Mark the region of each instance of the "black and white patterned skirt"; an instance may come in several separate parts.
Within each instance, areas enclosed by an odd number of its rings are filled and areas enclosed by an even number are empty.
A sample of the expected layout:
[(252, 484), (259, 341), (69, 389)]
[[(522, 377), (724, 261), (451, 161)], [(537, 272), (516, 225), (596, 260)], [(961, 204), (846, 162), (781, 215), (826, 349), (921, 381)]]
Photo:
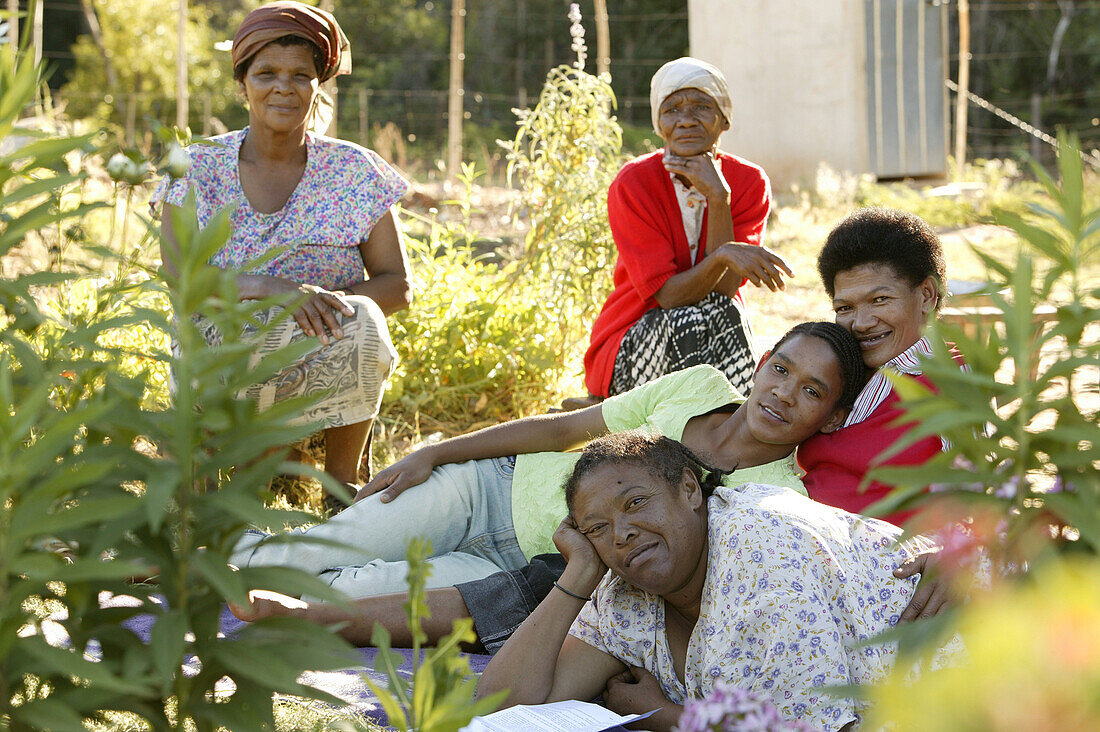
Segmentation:
[(625, 334), (616, 357), (610, 385), (610, 395), (618, 394), (667, 374), (698, 364), (711, 364), (723, 372), (738, 391), (746, 395), (751, 387), (757, 359), (752, 333), (742, 305), (735, 299), (713, 292), (696, 304), (669, 309), (655, 308), (645, 313)]

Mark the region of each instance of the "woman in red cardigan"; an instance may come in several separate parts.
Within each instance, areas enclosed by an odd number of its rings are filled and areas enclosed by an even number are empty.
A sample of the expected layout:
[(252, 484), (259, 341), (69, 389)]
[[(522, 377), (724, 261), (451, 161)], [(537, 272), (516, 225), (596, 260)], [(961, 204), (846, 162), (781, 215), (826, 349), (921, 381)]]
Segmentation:
[(661, 66), (651, 81), (651, 105), (653, 125), (666, 147), (628, 162), (611, 185), (608, 196), (609, 221), (618, 253), (614, 274), (614, 288), (594, 324), (585, 363), (585, 381), (590, 393), (601, 398), (617, 394), (676, 370), (705, 362), (719, 368), (740, 392), (748, 393), (757, 357), (739, 289), (746, 281), (778, 291), (792, 271), (780, 257), (760, 246), (770, 208), (770, 185), (762, 167), (717, 150), (718, 138), (730, 125), (732, 106), (726, 82), (718, 68), (697, 59), (681, 58)]

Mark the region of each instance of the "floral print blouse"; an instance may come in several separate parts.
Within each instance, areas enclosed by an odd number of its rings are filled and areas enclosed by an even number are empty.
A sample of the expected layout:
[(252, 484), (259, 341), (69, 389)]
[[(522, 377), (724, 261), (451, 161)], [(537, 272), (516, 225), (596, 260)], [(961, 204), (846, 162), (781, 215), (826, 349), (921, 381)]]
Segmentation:
[[(352, 143), (307, 133), (307, 164), (301, 179), (282, 210), (265, 214), (253, 209), (242, 189), (238, 173), (238, 153), (248, 131), (247, 127), (186, 148), (192, 163), (186, 177), (179, 179), (163, 178), (151, 200), (181, 206), (190, 190), (195, 192), (199, 227), (205, 227), (217, 211), (231, 206), (232, 233), (228, 243), (209, 260), (215, 266), (251, 274), (268, 274), (332, 290), (344, 289), (367, 279), (359, 247), (388, 209), (404, 195), (408, 185), (404, 178), (376, 153)], [(249, 264), (272, 251), (284, 249), (260, 264)]]
[(898, 546), (899, 527), (825, 506), (785, 488), (750, 483), (734, 488), (721, 486), (709, 500), (708, 566), (698, 620), (688, 643), (684, 683), (676, 674), (665, 631), (665, 602), (608, 573), (571, 628), (570, 634), (631, 666), (642, 666), (655, 676), (669, 700), (678, 703), (707, 696), (718, 680), (769, 695), (785, 718), (803, 720), (818, 729), (836, 731), (857, 717), (854, 700), (829, 696), (821, 687), (857, 684), (882, 679), (890, 669), (897, 645), (855, 646), (895, 623), (913, 595), (918, 577), (896, 580), (891, 571), (921, 548), (915, 545)]

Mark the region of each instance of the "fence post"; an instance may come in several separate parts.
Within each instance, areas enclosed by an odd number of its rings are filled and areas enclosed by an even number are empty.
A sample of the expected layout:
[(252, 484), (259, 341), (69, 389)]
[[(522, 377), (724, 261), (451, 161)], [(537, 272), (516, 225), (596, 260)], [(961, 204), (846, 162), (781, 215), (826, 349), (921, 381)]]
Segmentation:
[(44, 28), (44, 1), (41, 0), (28, 6), (33, 11), (32, 24), (32, 34), (34, 54), (34, 62), (35, 66), (41, 66), (44, 49), (44, 42), (43, 38)]
[(610, 54), (609, 21), (606, 0), (595, 0), (595, 18), (597, 41), (597, 75), (609, 74)]
[(969, 12), (968, 0), (959, 0), (958, 5), (959, 33), (958, 89), (956, 100), (955, 127), (955, 161), (957, 174), (961, 175), (964, 169), (966, 156), (967, 122), (969, 79), (970, 41)]
[(176, 99), (177, 103), (176, 126), (180, 129), (188, 128), (189, 110), (189, 100), (187, 54), (187, 41), (186, 34), (188, 14), (188, 5), (187, 0), (178, 0), (178, 45), (177, 50)]
[(456, 179), (462, 156), (463, 93), (464, 45), (465, 0), (453, 0), (450, 54), (450, 75), (448, 113), (448, 150), (447, 177), (452, 181)]
[(203, 137), (209, 137), (212, 130), (212, 93), (208, 91), (203, 94), (203, 120), (202, 133)]
[(369, 147), (369, 90), (365, 88), (358, 89), (359, 113), (358, 119), (359, 123), (359, 138), (360, 144), (364, 147)]

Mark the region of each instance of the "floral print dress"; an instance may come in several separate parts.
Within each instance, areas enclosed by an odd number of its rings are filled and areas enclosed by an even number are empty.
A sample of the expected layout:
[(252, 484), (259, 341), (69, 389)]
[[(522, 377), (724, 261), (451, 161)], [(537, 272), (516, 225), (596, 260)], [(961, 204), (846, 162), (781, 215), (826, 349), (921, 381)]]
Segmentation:
[[(226, 244), (209, 262), (223, 269), (237, 269), (244, 273), (277, 276), (334, 290), (346, 288), (366, 280), (359, 246), (390, 207), (402, 198), (408, 186), (403, 177), (374, 151), (343, 141), (307, 133), (307, 163), (301, 179), (283, 208), (273, 214), (256, 211), (245, 196), (238, 173), (240, 148), (248, 132), (247, 127), (186, 148), (192, 164), (184, 179), (163, 178), (151, 200), (181, 206), (189, 192), (194, 191), (199, 225), (204, 228), (218, 211), (231, 207), (232, 234)], [(268, 261), (254, 265), (250, 263), (275, 250), (284, 249)]]
[(656, 677), (668, 699), (676, 703), (707, 696), (719, 680), (769, 695), (785, 718), (803, 720), (822, 730), (837, 730), (857, 717), (854, 700), (829, 696), (822, 687), (866, 683), (883, 678), (892, 666), (895, 645), (856, 646), (895, 623), (911, 598), (919, 578), (895, 579), (891, 571), (922, 548), (916, 545), (898, 546), (899, 527), (819, 504), (786, 488), (749, 483), (735, 488), (722, 486), (709, 500), (708, 565), (699, 618), (689, 640), (683, 682), (676, 673), (665, 633), (665, 602), (608, 573), (569, 633), (629, 665), (644, 667)]
[[(152, 197), (153, 206), (162, 202), (180, 206), (193, 192), (199, 226), (206, 227), (218, 211), (230, 209), (230, 240), (209, 260), (212, 265), (246, 274), (265, 274), (333, 290), (346, 289), (367, 279), (360, 248), (383, 215), (404, 195), (408, 185), (404, 178), (376, 153), (352, 143), (307, 133), (307, 163), (301, 179), (283, 208), (271, 214), (254, 210), (244, 193), (238, 173), (240, 148), (248, 132), (248, 128), (218, 136), (186, 148), (192, 163), (185, 178), (163, 179)], [(326, 428), (366, 422), (377, 414), (385, 384), (397, 360), (382, 311), (367, 297), (349, 296), (355, 316), (338, 315), (346, 337), (323, 347), (318, 338), (306, 336), (293, 318), (285, 318), (269, 329), (265, 326), (278, 316), (279, 308), (265, 310), (239, 338), (256, 341), (255, 358), (307, 338), (315, 346), (298, 361), (270, 379), (243, 390), (241, 396), (255, 400), (261, 409), (288, 398), (309, 395), (313, 400), (296, 421), (318, 423)], [(198, 315), (192, 317), (212, 348), (221, 344), (224, 335)]]

